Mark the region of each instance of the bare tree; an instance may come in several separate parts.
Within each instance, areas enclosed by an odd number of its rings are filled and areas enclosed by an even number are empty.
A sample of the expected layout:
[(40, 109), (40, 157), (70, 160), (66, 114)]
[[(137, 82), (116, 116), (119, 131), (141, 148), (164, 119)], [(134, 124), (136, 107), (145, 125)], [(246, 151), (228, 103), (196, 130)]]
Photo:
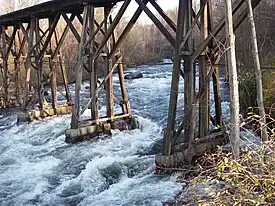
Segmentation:
[(40, 0), (2, 0), (0, 8), (1, 14), (3, 14), (15, 11), (16, 10), (31, 6), (40, 2), (42, 1)]
[(256, 80), (257, 90), (257, 101), (261, 118), (261, 136), (264, 142), (268, 140), (267, 128), (266, 130), (265, 123), (266, 125), (265, 112), (263, 96), (262, 77), (258, 52), (257, 38), (255, 25), (254, 21), (252, 5), (251, 4), (251, 0), (247, 0), (248, 10), (248, 16), (250, 24), (251, 30), (251, 31), (252, 51), (253, 55), (255, 71)]
[(229, 47), (227, 51), (227, 60), (229, 73), (230, 83), (230, 97), (231, 103), (230, 101), (231, 111), (231, 128), (230, 141), (234, 157), (239, 159), (239, 140), (240, 136), (239, 119), (239, 96), (238, 85), (237, 68), (236, 64), (235, 43), (235, 36), (233, 30), (232, 4), (231, 0), (225, 0), (226, 6), (226, 17), (225, 15), (226, 23), (226, 30), (227, 42)]

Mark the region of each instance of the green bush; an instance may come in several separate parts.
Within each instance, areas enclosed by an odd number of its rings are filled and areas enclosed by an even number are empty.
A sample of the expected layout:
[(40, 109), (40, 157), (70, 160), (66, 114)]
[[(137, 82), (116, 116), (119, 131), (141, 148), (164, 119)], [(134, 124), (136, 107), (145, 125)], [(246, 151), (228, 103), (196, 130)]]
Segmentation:
[(240, 103), (241, 107), (245, 110), (250, 107), (257, 107), (257, 94), (256, 81), (254, 72), (249, 71), (241, 71), (239, 74), (239, 87)]
[[(243, 112), (247, 110), (250, 106), (256, 108), (257, 106), (257, 91), (255, 74), (253, 70), (243, 70), (239, 72), (239, 89), (240, 101), (241, 109)], [(266, 108), (270, 108), (273, 103), (274, 105), (275, 101), (275, 72), (271, 71), (266, 71), (262, 72), (262, 79), (264, 95), (264, 103)]]

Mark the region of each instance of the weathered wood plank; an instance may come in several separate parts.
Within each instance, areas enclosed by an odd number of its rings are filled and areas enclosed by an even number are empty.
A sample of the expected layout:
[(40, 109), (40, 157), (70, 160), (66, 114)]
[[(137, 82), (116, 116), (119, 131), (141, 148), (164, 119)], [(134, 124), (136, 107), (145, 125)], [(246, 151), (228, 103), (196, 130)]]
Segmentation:
[[(26, 77), (25, 81), (24, 96), (22, 107), (23, 110), (25, 110), (27, 105), (28, 98), (30, 86), (30, 77), (31, 63), (31, 59), (30, 55), (28, 55), (27, 56), (25, 62)], [(23, 32), (26, 38), (28, 38), (28, 52), (26, 53), (30, 54), (31, 50), (33, 46), (34, 40), (35, 20), (35, 18), (32, 18), (30, 24), (29, 22), (29, 26), (28, 33)], [(23, 27), (22, 26), (21, 30), (24, 31)]]
[[(199, 64), (199, 89), (202, 90), (202, 87), (205, 87), (204, 91), (202, 95), (201, 101), (199, 101), (199, 133), (201, 137), (206, 136), (208, 135), (209, 129), (209, 97), (210, 99), (209, 92), (209, 81), (205, 82), (204, 82), (208, 73), (209, 68), (207, 64), (206, 53), (207, 55), (207, 51), (206, 49), (200, 57)], [(208, 12), (208, 7), (206, 4), (207, 0), (202, 0), (200, 1), (201, 5), (205, 5), (201, 16), (201, 41), (203, 42), (207, 37), (209, 35), (208, 30), (209, 25), (208, 18), (209, 13)]]
[(77, 128), (77, 125), (79, 120), (80, 114), (79, 115), (80, 107), (80, 93), (82, 81), (83, 60), (84, 49), (83, 46), (86, 41), (88, 25), (87, 26), (88, 19), (88, 15), (89, 11), (88, 10), (88, 6), (85, 6), (84, 11), (84, 16), (83, 18), (84, 20), (82, 28), (81, 36), (80, 40), (78, 53), (77, 60), (77, 66), (75, 90), (75, 101), (74, 101), (72, 117), (71, 122), (71, 128), (73, 129)]
[(168, 114), (167, 126), (166, 130), (164, 134), (164, 140), (163, 155), (169, 155), (171, 154), (172, 144), (172, 140), (175, 126), (176, 110), (177, 102), (178, 98), (179, 80), (181, 67), (180, 46), (183, 34), (183, 23), (184, 17), (183, 19), (184, 13), (183, 2), (181, 1), (180, 0), (179, 5), (178, 21), (177, 25), (178, 31), (177, 29), (176, 38), (175, 51), (173, 63), (172, 81), (170, 93), (169, 109)]

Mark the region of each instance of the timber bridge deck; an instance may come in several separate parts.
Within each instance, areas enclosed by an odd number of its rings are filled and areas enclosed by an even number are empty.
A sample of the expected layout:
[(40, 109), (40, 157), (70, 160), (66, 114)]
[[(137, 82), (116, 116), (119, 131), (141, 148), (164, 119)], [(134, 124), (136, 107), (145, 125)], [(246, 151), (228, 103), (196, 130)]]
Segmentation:
[[(145, 12), (155, 25), (167, 39), (174, 49), (172, 81), (167, 126), (164, 136), (164, 149), (162, 154), (156, 157), (157, 165), (172, 166), (214, 147), (229, 140), (224, 137), (224, 126), (222, 122), (219, 82), (219, 71), (218, 64), (221, 57), (226, 51), (220, 51), (219, 43), (225, 43), (226, 36), (223, 32), (226, 24), (224, 17), (215, 25), (213, 21), (211, 0), (201, 0), (200, 11), (194, 11), (192, 7), (192, 0), (174, 0), (179, 3), (177, 23), (173, 22), (165, 13), (155, 0), (53, 0), (0, 16), (1, 36), (1, 65), (0, 104), (2, 108), (15, 107), (20, 107), (23, 113), (19, 115), (20, 119), (30, 120), (55, 115), (72, 113), (71, 128), (65, 131), (67, 140), (72, 142), (90, 138), (115, 128), (124, 129), (132, 129), (138, 126), (132, 115), (126, 89), (124, 83), (123, 60), (119, 48), (135, 24), (142, 12)], [(62, 59), (62, 48), (69, 31), (78, 42), (75, 93), (73, 102), (68, 84), (67, 72)], [(184, 118), (176, 129), (176, 109), (178, 98), (179, 79), (181, 75), (180, 70), (182, 59), (184, 60)], [(232, 11), (234, 30), (247, 18), (247, 1), (239, 0)], [(90, 86), (90, 100), (82, 108), (80, 104), (80, 94), (83, 69), (89, 72)], [(123, 15), (131, 2), (136, 2), (138, 7), (119, 36), (117, 36), (116, 29)], [(57, 101), (57, 72), (61, 72), (65, 91), (66, 102), (60, 106)], [(105, 116), (100, 116), (98, 112), (98, 99), (99, 91), (104, 88), (106, 92), (106, 104), (107, 112)], [(209, 90), (211, 77), (213, 81), (215, 104), (215, 117), (211, 117), (209, 113)], [(113, 95), (113, 71), (118, 70), (121, 94), (119, 99)], [(52, 101), (50, 106), (44, 106), (44, 84), (50, 81)], [(95, 63), (100, 59), (104, 62), (104, 79), (98, 87), (98, 70)], [(197, 59), (199, 63), (199, 92), (195, 93), (194, 63)], [(89, 106), (91, 110), (91, 118), (86, 120), (81, 120), (81, 115)], [(103, 20), (99, 23), (95, 17), (97, 7), (102, 7)], [(147, 6), (148, 2), (152, 5), (164, 21), (160, 21)], [(48, 79), (43, 79), (44, 65), (45, 58), (49, 68)], [(196, 118), (197, 110), (199, 118), (199, 135), (195, 137)], [(194, 39), (192, 35), (194, 28), (199, 28), (200, 39)], [(122, 110), (121, 114), (115, 114), (114, 104), (119, 104)], [(213, 133), (210, 129), (210, 120), (218, 129)], [(259, 4), (261, 0), (252, 0), (253, 9)], [(31, 75), (35, 75), (35, 86), (31, 81)], [(115, 16), (113, 10), (118, 3), (122, 4), (116, 9)], [(34, 102), (38, 102), (38, 107), (32, 107)], [(99, 34), (103, 38), (96, 38)], [(218, 34), (223, 37), (218, 39)], [(199, 45), (196, 49), (194, 45)]]

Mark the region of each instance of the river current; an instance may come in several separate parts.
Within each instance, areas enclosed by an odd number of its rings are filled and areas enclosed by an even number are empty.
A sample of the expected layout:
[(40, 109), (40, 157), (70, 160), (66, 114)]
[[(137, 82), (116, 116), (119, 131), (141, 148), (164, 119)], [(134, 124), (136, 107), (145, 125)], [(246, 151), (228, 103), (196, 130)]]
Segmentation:
[[(120, 132), (114, 131), (112, 136), (95, 141), (88, 141), (75, 144), (65, 144), (64, 130), (70, 126), (70, 115), (49, 118), (39, 121), (16, 125), (16, 114), (9, 112), (0, 112), (0, 206), (16, 205), (43, 205), (52, 206), (61, 205), (122, 206), (159, 206), (164, 202), (172, 199), (182, 188), (181, 184), (175, 182), (175, 176), (158, 175), (154, 173), (154, 155), (160, 151), (160, 144), (162, 137), (162, 131), (166, 123), (171, 80), (172, 65), (157, 65), (153, 66), (145, 66), (129, 70), (142, 72), (144, 77), (140, 79), (126, 80), (126, 84), (133, 114), (137, 115), (141, 125), (141, 129)], [(183, 81), (181, 78), (178, 109), (179, 119), (183, 111)], [(87, 102), (89, 90), (84, 87), (88, 85), (84, 82), (82, 92), (82, 103)], [(119, 82), (116, 75), (114, 79), (115, 91), (118, 91)], [(222, 102), (226, 114), (229, 108), (227, 100)], [(222, 86), (221, 93), (227, 95), (226, 87)], [(100, 112), (104, 114), (106, 107), (100, 107)], [(89, 115), (90, 111), (86, 110), (84, 117)], [(74, 85), (70, 85), (71, 89), (74, 90)], [(211, 93), (211, 103), (214, 97)], [(213, 113), (214, 107), (210, 107)]]

